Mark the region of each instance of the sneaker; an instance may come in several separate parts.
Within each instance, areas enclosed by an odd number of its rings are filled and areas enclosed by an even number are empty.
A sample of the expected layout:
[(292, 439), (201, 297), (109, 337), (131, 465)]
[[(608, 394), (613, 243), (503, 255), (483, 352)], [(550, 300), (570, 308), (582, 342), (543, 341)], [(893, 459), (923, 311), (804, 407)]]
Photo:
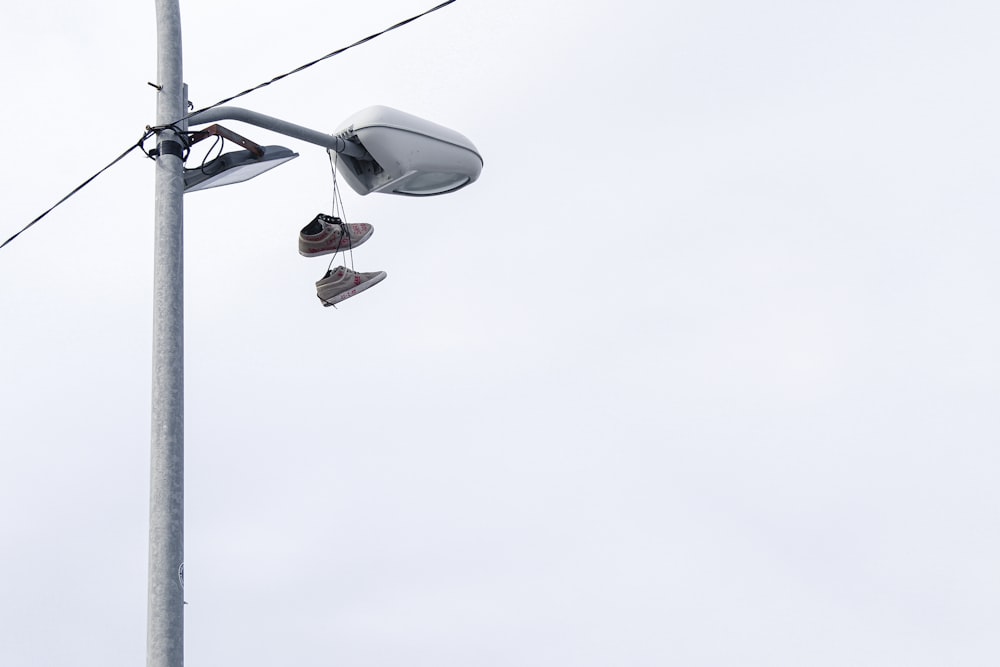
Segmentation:
[(385, 279), (387, 275), (384, 271), (363, 273), (353, 271), (345, 267), (341, 266), (327, 272), (323, 278), (316, 282), (318, 298), (322, 301), (324, 306), (331, 306), (364, 291)]
[(338, 218), (322, 214), (318, 214), (308, 225), (301, 230), (299, 238), (299, 253), (307, 257), (320, 256), (354, 248), (360, 245), (370, 238), (373, 233), (373, 226), (369, 224), (357, 223), (345, 224)]

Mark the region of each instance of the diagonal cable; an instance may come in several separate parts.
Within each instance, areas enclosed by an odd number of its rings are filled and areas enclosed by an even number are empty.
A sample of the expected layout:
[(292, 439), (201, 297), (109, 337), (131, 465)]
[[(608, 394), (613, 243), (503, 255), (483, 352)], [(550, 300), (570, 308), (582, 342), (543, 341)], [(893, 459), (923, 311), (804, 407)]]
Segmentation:
[(0, 245), (1, 249), (10, 243), (21, 234), (34, 225), (67, 200), (88, 185), (99, 176), (111, 167), (124, 158), (135, 149), (141, 148), (143, 143), (153, 132), (147, 132), (140, 141), (128, 148), (108, 164), (83, 182), (46, 210), (35, 218), (24, 227), (9, 238)]
[[(208, 106), (190, 113), (166, 127), (175, 126), (194, 115), (215, 107), (220, 106), (265, 87), (360, 45), (364, 44), (385, 34), (404, 26), (455, 2), (457, 0), (447, 0), (438, 5), (346, 46), (342, 47), (323, 56), (260, 84)], [(21, 234), (34, 225), (67, 200), (88, 185), (103, 173), (137, 148), (141, 148), (144, 141), (161, 128), (148, 129), (139, 142), (127, 149), (107, 165), (86, 180), (0, 245), (0, 250), (10, 243)]]
[(228, 103), (240, 97), (244, 96), (304, 70), (332, 57), (336, 56), (417, 20), (455, 2), (457, 0), (446, 0), (446, 1), (421, 13), (399, 22), (389, 27), (361, 39), (349, 45), (345, 46), (287, 72), (276, 76), (267, 81), (203, 108), (193, 111), (174, 123), (177, 124), (197, 114)]

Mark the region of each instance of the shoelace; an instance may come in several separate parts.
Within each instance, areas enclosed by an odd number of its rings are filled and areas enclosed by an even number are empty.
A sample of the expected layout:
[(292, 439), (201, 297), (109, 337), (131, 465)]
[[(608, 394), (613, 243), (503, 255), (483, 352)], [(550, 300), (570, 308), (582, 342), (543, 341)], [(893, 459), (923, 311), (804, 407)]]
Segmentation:
[(347, 224), (341, 218), (324, 214), (318, 214), (317, 216), (322, 222), (338, 227), (341, 235), (337, 247), (335, 254), (341, 250), (344, 246), (344, 239), (347, 238), (347, 250), (351, 251), (353, 242)]
[(319, 220), (327, 224), (338, 227), (340, 232), (340, 239), (337, 244), (337, 248), (331, 256), (327, 271), (329, 272), (337, 256), (344, 248), (344, 239), (346, 238), (347, 242), (346, 253), (350, 255), (350, 263), (353, 269), (353, 242), (348, 225), (340, 217), (327, 215), (321, 213), (316, 216)]

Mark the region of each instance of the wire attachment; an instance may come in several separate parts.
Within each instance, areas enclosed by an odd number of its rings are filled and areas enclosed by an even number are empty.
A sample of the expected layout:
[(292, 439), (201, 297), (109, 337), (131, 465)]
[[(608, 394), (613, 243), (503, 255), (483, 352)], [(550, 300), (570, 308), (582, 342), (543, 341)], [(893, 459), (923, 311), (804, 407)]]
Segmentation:
[[(159, 126), (146, 126), (146, 131), (138, 146), (147, 157), (154, 160), (161, 155), (167, 154), (179, 156), (182, 161), (186, 161), (190, 148), (191, 143), (187, 137), (187, 133), (182, 130), (175, 124), (168, 124)], [(158, 137), (164, 130), (171, 130), (178, 140), (168, 140), (160, 143), (153, 149), (147, 150), (144, 145), (147, 140), (154, 135)]]

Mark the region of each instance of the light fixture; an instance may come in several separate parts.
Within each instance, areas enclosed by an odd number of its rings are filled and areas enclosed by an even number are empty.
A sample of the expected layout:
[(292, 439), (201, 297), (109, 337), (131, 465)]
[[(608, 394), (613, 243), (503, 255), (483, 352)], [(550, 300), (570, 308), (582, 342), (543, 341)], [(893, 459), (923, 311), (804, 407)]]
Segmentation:
[(280, 146), (261, 146), (219, 125), (213, 125), (192, 135), (189, 142), (193, 144), (209, 136), (216, 136), (233, 141), (247, 149), (223, 154), (200, 167), (184, 170), (184, 192), (191, 192), (246, 181), (298, 156), (293, 150)]
[(373, 106), (358, 112), (342, 124), (334, 135), (349, 142), (360, 144), (369, 155), (359, 158), (341, 152), (337, 162), (340, 172), (355, 191), (362, 195), (377, 192), (414, 196), (431, 196), (455, 191), (475, 181), (480, 175), (483, 165), (482, 157), (470, 140), (458, 132), (404, 112), (384, 106)]
[(246, 181), (298, 156), (298, 154), (287, 148), (280, 146), (262, 146), (262, 155), (258, 157), (248, 150), (237, 151), (226, 153), (201, 167), (184, 170), (184, 192), (191, 192)]

